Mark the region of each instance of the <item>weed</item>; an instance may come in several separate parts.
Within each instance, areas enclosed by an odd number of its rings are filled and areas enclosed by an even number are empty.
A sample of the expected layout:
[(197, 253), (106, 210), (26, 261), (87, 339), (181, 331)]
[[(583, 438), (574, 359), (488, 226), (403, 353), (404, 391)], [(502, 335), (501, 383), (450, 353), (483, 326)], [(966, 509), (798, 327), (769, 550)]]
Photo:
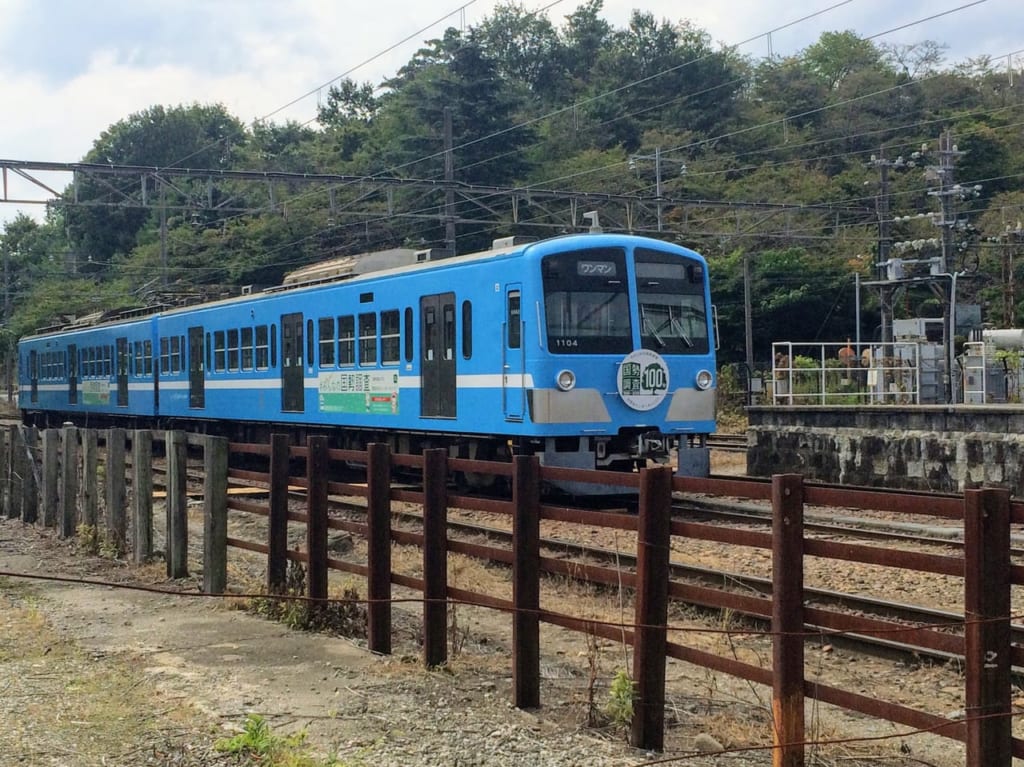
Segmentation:
[(356, 589), (349, 586), (345, 587), (340, 598), (331, 598), (327, 603), (310, 603), (304, 599), (305, 585), (305, 570), (299, 562), (291, 561), (286, 579), (285, 594), (277, 598), (270, 596), (253, 598), (248, 605), (248, 609), (258, 615), (282, 623), (291, 629), (322, 632), (351, 637), (361, 637), (366, 635), (366, 610)]
[(123, 542), (120, 542), (115, 538), (105, 533), (98, 536), (98, 549), (97, 553), (104, 558), (115, 560), (122, 556), (124, 547)]
[[(467, 643), (469, 636), (469, 631), (468, 627), (460, 625), (458, 604), (448, 604), (448, 624), (447, 628), (451, 655), (452, 659), (458, 658)], [(463, 571), (464, 563), (460, 560), (451, 561), (449, 575), (452, 587), (456, 586)]]
[(77, 529), (77, 535), (80, 545), (85, 552), (94, 555), (98, 554), (100, 550), (99, 533), (96, 526), (84, 524), (80, 524)]
[(588, 661), (587, 694), (587, 722), (589, 727), (596, 727), (598, 723), (597, 718), (597, 708), (595, 704), (595, 693), (600, 663), (600, 649), (598, 638), (588, 630), (585, 635), (587, 649), (586, 654)]
[(285, 758), (290, 758), (292, 763), (296, 763), (293, 757), (298, 756), (305, 741), (307, 732), (303, 729), (290, 736), (279, 736), (272, 733), (269, 725), (263, 717), (257, 714), (248, 714), (242, 732), (230, 738), (221, 739), (215, 742), (214, 747), (216, 751), (247, 758), (255, 762), (270, 764), (287, 764)]
[(625, 669), (619, 669), (612, 681), (609, 691), (609, 699), (605, 707), (605, 712), (615, 724), (622, 725), (627, 727), (631, 726), (634, 710), (635, 685)]

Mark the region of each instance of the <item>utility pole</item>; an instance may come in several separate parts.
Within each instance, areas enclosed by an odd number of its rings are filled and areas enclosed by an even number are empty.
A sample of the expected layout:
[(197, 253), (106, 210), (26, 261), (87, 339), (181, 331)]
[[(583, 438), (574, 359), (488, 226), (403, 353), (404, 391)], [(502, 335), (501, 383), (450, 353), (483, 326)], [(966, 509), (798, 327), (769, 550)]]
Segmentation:
[(753, 374), (754, 366), (752, 320), (752, 304), (751, 289), (750, 254), (745, 249), (743, 257), (744, 310), (745, 338), (747, 373), (748, 377)]
[(892, 289), (885, 283), (888, 278), (888, 263), (891, 257), (892, 245), (891, 228), (890, 181), (889, 170), (903, 164), (902, 156), (893, 162), (885, 158), (885, 148), (881, 147), (877, 156), (872, 156), (870, 164), (879, 169), (879, 190), (876, 199), (876, 212), (878, 224), (878, 258), (876, 264), (876, 279), (883, 283), (880, 287), (880, 305), (881, 341), (884, 347), (893, 342), (892, 323), (893, 316), (892, 297)]
[(10, 286), (11, 282), (10, 277), (9, 252), (8, 248), (4, 246), (3, 253), (4, 310), (4, 320), (3, 327), (8, 340), (4, 351), (5, 359), (5, 385), (8, 402), (12, 401), (13, 393), (13, 379), (12, 370), (14, 362), (13, 357), (13, 337), (10, 327)]
[[(657, 216), (657, 232), (662, 232), (664, 227), (663, 214), (664, 209), (663, 186), (662, 155), (660, 146), (656, 146), (653, 155), (646, 155), (638, 154), (630, 156), (628, 163), (630, 170), (637, 171), (637, 160), (652, 160), (655, 168), (655, 197)], [(679, 175), (682, 176), (686, 174), (687, 168), (685, 162), (680, 164)]]
[(943, 346), (947, 351), (948, 369), (945, 377), (946, 399), (949, 404), (957, 404), (958, 394), (953, 368), (955, 361), (955, 307), (951, 305), (955, 298), (955, 279), (954, 228), (957, 224), (954, 197), (962, 192), (954, 182), (954, 159), (962, 154), (953, 142), (952, 132), (947, 128), (940, 137), (938, 155), (940, 164), (929, 169), (939, 184), (939, 190), (928, 193), (939, 198), (941, 214), (935, 225), (940, 227), (941, 256), (939, 266), (932, 271), (937, 276), (950, 276), (951, 288), (948, 295), (943, 284), (939, 282), (933, 282), (931, 288), (943, 305)]
[(160, 252), (161, 274), (161, 284), (166, 289), (169, 282), (169, 271), (168, 258), (166, 200), (165, 185), (162, 179), (157, 179), (160, 186)]
[(662, 181), (661, 160), (660, 145), (655, 150), (654, 160), (655, 164), (656, 182), (657, 214), (657, 229), (659, 233), (663, 231), (663, 216), (662, 193)]
[(443, 110), (444, 130), (444, 170), (446, 187), (445, 188), (445, 237), (447, 253), (453, 257), (456, 253), (456, 244), (454, 202), (454, 171), (452, 115), (450, 107), (445, 106)]
[(1020, 243), (1024, 241), (1024, 229), (1022, 223), (1018, 220), (1015, 228), (1008, 224), (1002, 237), (1003, 242), (1002, 263), (1003, 298), (1003, 327), (1010, 328), (1015, 326), (1016, 309), (1015, 304), (1015, 285), (1013, 264), (1015, 252)]
[(949, 272), (954, 260), (954, 228), (957, 224), (954, 197), (961, 192), (954, 182), (954, 168), (955, 158), (963, 154), (953, 142), (952, 132), (947, 129), (940, 137), (939, 154), (939, 165), (931, 169), (936, 173), (940, 190), (928, 193), (939, 198), (941, 214), (936, 224), (941, 227), (941, 272)]

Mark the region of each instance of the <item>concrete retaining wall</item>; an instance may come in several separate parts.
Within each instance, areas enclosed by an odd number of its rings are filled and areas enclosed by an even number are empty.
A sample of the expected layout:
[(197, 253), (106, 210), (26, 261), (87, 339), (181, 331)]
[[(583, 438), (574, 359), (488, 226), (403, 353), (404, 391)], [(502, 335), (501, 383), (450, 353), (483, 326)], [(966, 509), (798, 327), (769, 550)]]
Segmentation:
[(1016, 496), (1024, 496), (1024, 409), (1017, 407), (983, 406), (927, 406), (901, 407), (755, 407), (749, 409), (747, 473), (760, 477), (781, 473), (799, 473), (810, 479), (843, 484), (961, 493), (966, 488), (986, 486), (1006, 487)]

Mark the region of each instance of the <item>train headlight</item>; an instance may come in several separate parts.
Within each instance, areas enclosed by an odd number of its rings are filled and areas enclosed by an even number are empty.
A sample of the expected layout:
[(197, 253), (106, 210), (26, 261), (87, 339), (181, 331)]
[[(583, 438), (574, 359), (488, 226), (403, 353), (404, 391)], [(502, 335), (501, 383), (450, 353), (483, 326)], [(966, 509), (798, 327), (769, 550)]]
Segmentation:
[(713, 379), (712, 373), (706, 370), (701, 370), (696, 374), (695, 382), (698, 389), (703, 390), (709, 389), (712, 385)]
[(563, 369), (557, 374), (556, 383), (559, 389), (563, 391), (570, 391), (575, 387), (576, 381), (576, 376), (571, 370)]

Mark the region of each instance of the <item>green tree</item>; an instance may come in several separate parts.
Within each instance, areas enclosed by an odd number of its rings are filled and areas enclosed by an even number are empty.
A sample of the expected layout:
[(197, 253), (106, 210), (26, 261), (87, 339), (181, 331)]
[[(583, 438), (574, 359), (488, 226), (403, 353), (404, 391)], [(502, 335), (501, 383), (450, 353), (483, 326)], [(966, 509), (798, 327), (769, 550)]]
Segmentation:
[(848, 76), (857, 71), (882, 68), (883, 64), (881, 51), (871, 41), (860, 38), (854, 31), (849, 30), (842, 32), (824, 32), (815, 43), (807, 47), (802, 53), (802, 57), (807, 66), (824, 82), (829, 90), (836, 90)]
[[(152, 107), (116, 123), (101, 134), (82, 161), (89, 163), (148, 166), (157, 170), (162, 167), (231, 168), (234, 150), (246, 141), (245, 128), (220, 105), (206, 106), (196, 104), (188, 107)], [(67, 223), (70, 241), (75, 250), (86, 254), (97, 267), (109, 264), (115, 256), (126, 256), (135, 247), (140, 230), (148, 223), (152, 225), (158, 213), (153, 206), (154, 200), (162, 195), (165, 202), (182, 205), (190, 194), (202, 200), (205, 189), (183, 190), (178, 185), (173, 189), (150, 182), (148, 191), (150, 207), (143, 207), (137, 176), (126, 176), (124, 180), (111, 183), (86, 177), (77, 184), (77, 199), (105, 205), (77, 207)], [(73, 194), (70, 190), (66, 194), (69, 200)]]

